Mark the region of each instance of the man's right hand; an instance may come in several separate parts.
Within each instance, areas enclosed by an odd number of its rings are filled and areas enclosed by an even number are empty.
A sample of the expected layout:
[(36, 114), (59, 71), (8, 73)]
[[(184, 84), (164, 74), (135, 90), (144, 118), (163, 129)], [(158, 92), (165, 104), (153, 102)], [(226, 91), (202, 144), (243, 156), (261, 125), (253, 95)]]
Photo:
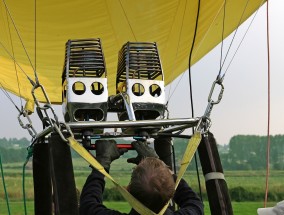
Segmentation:
[(115, 140), (105, 140), (101, 139), (103, 140), (97, 140), (96, 143), (96, 158), (99, 163), (104, 167), (107, 172), (109, 172), (111, 162), (114, 160), (118, 159), (120, 156), (126, 152), (127, 152), (127, 149), (118, 149)]
[(135, 141), (130, 144), (134, 147), (133, 148), (137, 151), (137, 157), (133, 158), (126, 159), (128, 163), (133, 163), (138, 165), (142, 159), (143, 159), (147, 157), (153, 157), (158, 158), (158, 156), (153, 148), (149, 147), (146, 141)]

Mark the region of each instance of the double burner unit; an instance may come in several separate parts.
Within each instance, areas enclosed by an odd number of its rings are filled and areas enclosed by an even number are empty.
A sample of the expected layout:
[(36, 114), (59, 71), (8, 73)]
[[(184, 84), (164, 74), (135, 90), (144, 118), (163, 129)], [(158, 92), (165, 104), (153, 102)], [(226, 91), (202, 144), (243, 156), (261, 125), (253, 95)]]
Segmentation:
[[(65, 60), (62, 77), (62, 87), (63, 113), (66, 122), (70, 124), (73, 130), (80, 130), (91, 135), (102, 134), (105, 128), (121, 128), (124, 133), (136, 134), (140, 129), (149, 132), (156, 132), (162, 129), (164, 124), (168, 125), (173, 123), (163, 121), (158, 125), (156, 121), (153, 125), (153, 120), (163, 120), (165, 115), (166, 107), (164, 77), (160, 59), (156, 43), (144, 42), (128, 42), (123, 45), (118, 55), (118, 62), (116, 80), (116, 95), (108, 95), (107, 70), (102, 45), (100, 39), (84, 39), (80, 40), (69, 40), (66, 44), (66, 51)], [(118, 115), (119, 122), (107, 122), (107, 112), (116, 112)], [(146, 119), (148, 123), (135, 123)], [(125, 121), (133, 123), (129, 126), (124, 124)]]

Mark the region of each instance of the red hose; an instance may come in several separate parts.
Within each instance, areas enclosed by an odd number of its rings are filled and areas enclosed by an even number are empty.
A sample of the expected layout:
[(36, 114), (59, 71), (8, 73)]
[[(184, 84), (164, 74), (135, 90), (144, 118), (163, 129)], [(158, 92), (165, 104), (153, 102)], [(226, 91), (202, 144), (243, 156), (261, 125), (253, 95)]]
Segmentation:
[[(120, 148), (131, 150), (135, 150), (134, 149), (131, 144), (117, 144), (117, 147)], [(95, 148), (95, 144), (92, 144), (91, 147), (91, 149), (95, 150), (96, 146)]]

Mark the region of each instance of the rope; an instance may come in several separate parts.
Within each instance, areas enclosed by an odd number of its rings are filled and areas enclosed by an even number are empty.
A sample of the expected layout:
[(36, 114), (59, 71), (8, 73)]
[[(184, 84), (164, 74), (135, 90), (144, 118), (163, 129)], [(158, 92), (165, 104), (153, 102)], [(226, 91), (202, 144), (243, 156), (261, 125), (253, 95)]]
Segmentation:
[(22, 181), (22, 188), (23, 196), (24, 210), (24, 214), (27, 215), (26, 197), (25, 192), (25, 168), (30, 158), (32, 157), (33, 153), (33, 146), (27, 148), (28, 152), (26, 159), (26, 161), (25, 161), (23, 166)]
[(270, 139), (270, 54), (269, 31), (269, 1), (267, 0), (266, 16), (267, 22), (267, 61), (268, 65), (267, 69), (268, 77), (268, 110), (267, 115), (268, 119), (267, 124), (267, 144), (266, 163), (266, 183), (265, 194), (264, 207), (266, 207), (268, 197), (269, 183), (269, 176), (270, 172), (269, 170), (270, 152), (270, 144), (271, 146)]
[(4, 177), (4, 175), (2, 162), (1, 153), (0, 155), (0, 161), (1, 175), (4, 189), (6, 201), (8, 212), (9, 215), (11, 214), (10, 209), (8, 194), (7, 192), (6, 185)]
[[(200, 9), (200, 0), (198, 2), (198, 8), (196, 18), (195, 28), (194, 33), (192, 44), (189, 56), (189, 81), (190, 93), (191, 111), (191, 117), (194, 118), (194, 110), (193, 99), (193, 95), (191, 73), (191, 65), (192, 55), (195, 43), (198, 26), (199, 15)], [(203, 202), (202, 196), (201, 189), (201, 183), (199, 174), (197, 158), (196, 153), (194, 156), (195, 160), (195, 164), (197, 177), (198, 181), (200, 197)], [(192, 129), (192, 133), (194, 134), (194, 126)]]

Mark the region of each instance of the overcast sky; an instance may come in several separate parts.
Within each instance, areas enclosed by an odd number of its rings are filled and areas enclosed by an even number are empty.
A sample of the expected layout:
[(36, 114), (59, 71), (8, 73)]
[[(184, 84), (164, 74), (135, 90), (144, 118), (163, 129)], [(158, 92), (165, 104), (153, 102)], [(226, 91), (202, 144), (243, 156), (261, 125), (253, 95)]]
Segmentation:
[[(259, 11), (241, 46), (227, 72), (224, 81), (225, 91), (221, 103), (215, 106), (211, 114), (212, 124), (211, 130), (214, 134), (219, 144), (227, 144), (232, 136), (239, 134), (267, 135), (267, 120), (268, 116), (267, 111), (268, 107), (267, 102), (267, 57), (266, 34), (266, 4)], [(270, 130), (272, 135), (280, 134), (284, 134), (284, 101), (283, 97), (284, 87), (284, 56), (283, 52), (284, 48), (284, 15), (283, 11), (284, 7), (284, 1), (269, 0), (270, 16), (270, 43), (271, 65), (271, 126)], [(218, 73), (220, 61), (220, 46), (218, 46), (198, 63), (192, 67), (192, 75), (194, 106), (195, 116), (201, 116), (204, 112), (207, 105), (207, 98), (212, 84)], [(181, 79), (178, 77), (167, 90), (170, 95), (169, 105), (171, 118), (180, 118), (189, 117), (191, 113), (189, 98), (188, 73), (186, 72)], [(1, 122), (0, 137), (12, 138), (13, 137), (19, 138), (24, 137), (31, 139), (27, 131), (21, 128), (17, 120), (17, 112), (15, 108), (3, 93), (0, 90), (0, 118)], [(243, 36), (251, 19), (244, 25), (242, 25), (238, 32), (232, 48), (226, 62), (229, 63), (239, 44), (240, 40)], [(62, 121), (62, 115), (61, 106), (54, 106), (55, 110)], [(40, 123), (33, 117), (34, 126), (38, 132), (41, 130)], [(231, 37), (225, 41), (223, 54), (226, 52), (228, 45), (231, 41)], [(20, 103), (18, 98), (13, 96), (13, 100), (19, 105)]]

